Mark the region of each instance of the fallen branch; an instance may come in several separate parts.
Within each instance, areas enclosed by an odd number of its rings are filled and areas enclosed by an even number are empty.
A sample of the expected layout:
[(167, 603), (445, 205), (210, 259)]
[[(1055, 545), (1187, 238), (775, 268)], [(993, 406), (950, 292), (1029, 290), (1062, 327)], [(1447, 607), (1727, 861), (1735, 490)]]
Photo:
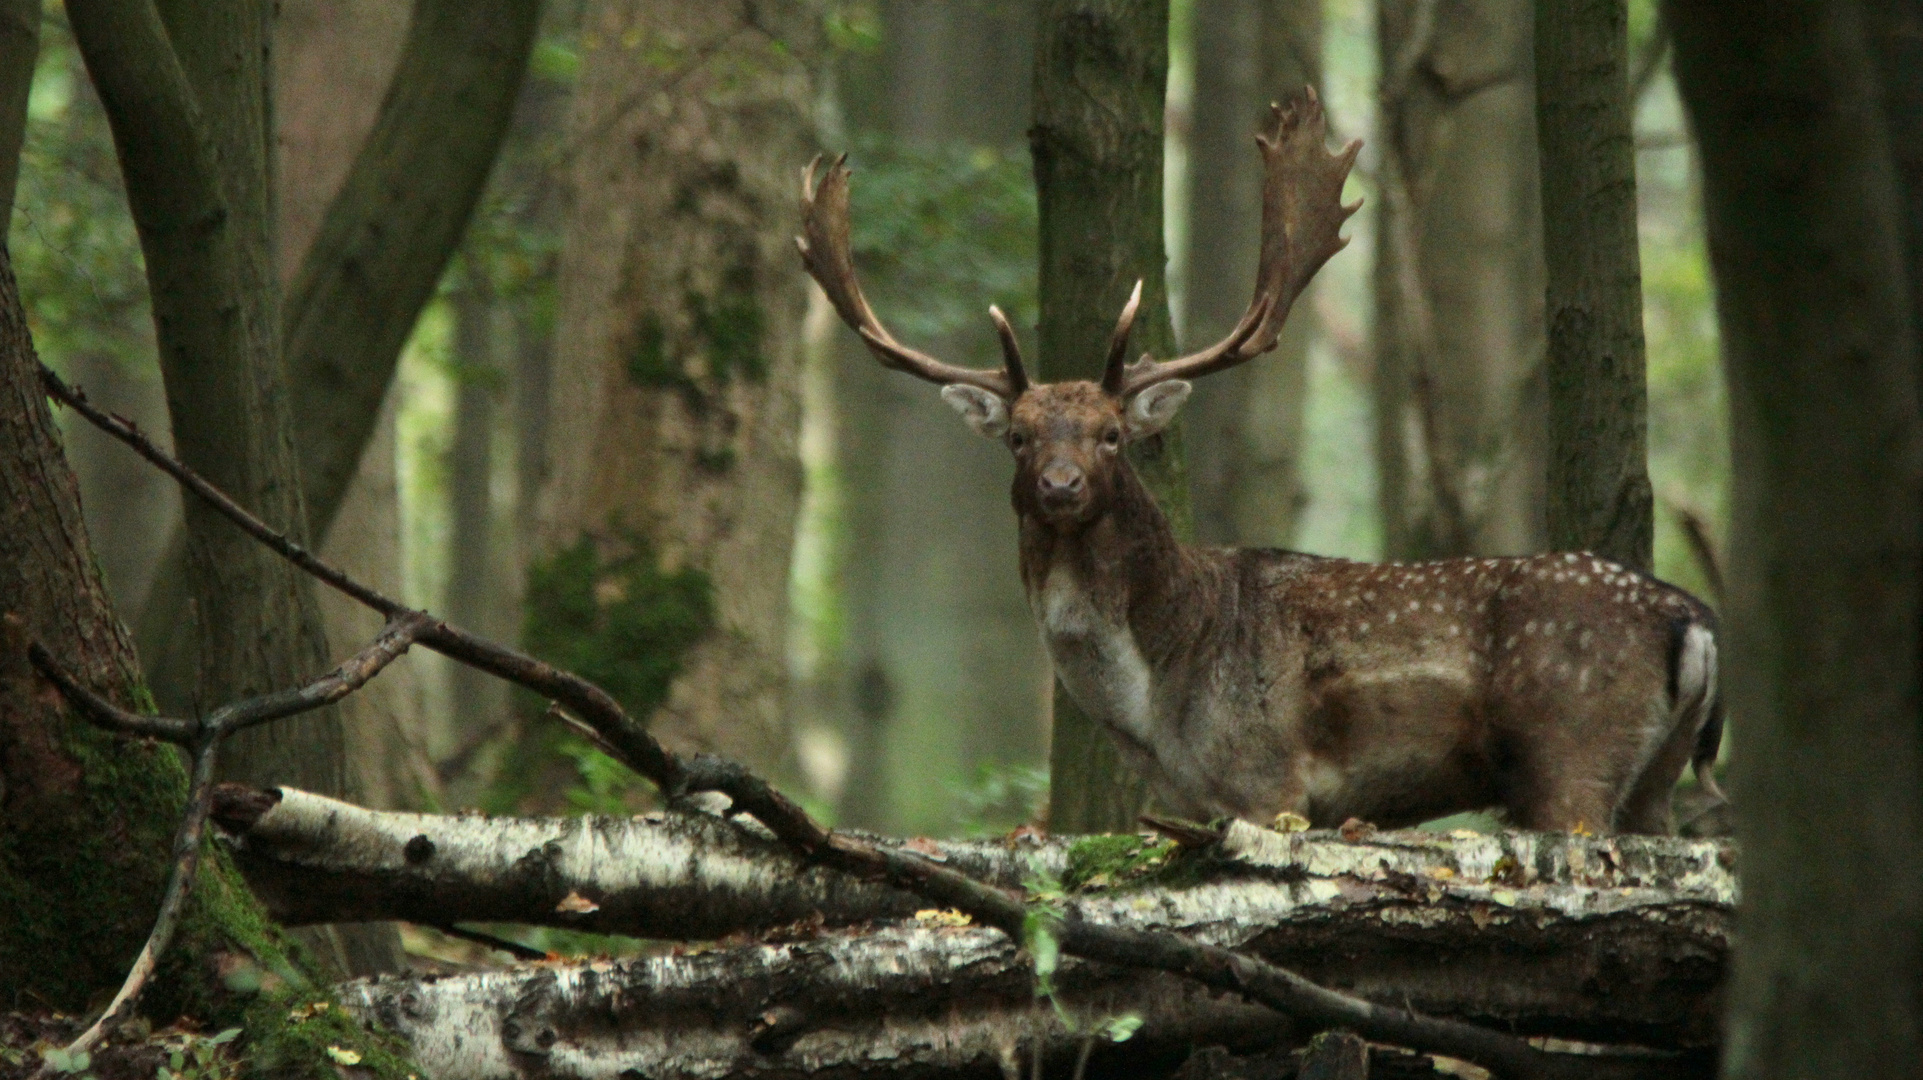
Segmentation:
[[(823, 827), (785, 795), (738, 764), (704, 754), (685, 761), (671, 754), (599, 687), (519, 652), (453, 627), (365, 587), (275, 531), (148, 440), (132, 423), (98, 410), (43, 366), (41, 374), (50, 394), (141, 453), (265, 545), (324, 582), (389, 617), (418, 620), (420, 644), (547, 696), (593, 727), (622, 762), (656, 784), (672, 804), (698, 792), (718, 792), (731, 799), (730, 813), (749, 813), (803, 858), (862, 878), (881, 880), (967, 914), (977, 923), (1000, 930), (1013, 941), (1027, 940), (1029, 911), (1022, 899), (1006, 890), (979, 882), (922, 857)], [(1462, 1058), (1515, 1078), (1596, 1075), (1595, 1061), (1545, 1052), (1512, 1035), (1332, 991), (1278, 966), (1218, 946), (1184, 940), (1176, 935), (1093, 924), (1070, 906), (1047, 931), (1065, 954), (1114, 964), (1176, 973), (1219, 991), (1237, 994), (1320, 1028), (1348, 1028), (1371, 1039)]]
[[(1726, 967), (1737, 891), (1727, 843), (1648, 837), (1595, 837), (1526, 833), (1458, 836), (1411, 830), (1346, 840), (1328, 831), (1285, 835), (1237, 822), (1176, 857), (1177, 869), (1117, 891), (1085, 890), (1073, 902), (1087, 922), (1144, 931), (1173, 932), (1299, 969), (1327, 986), (1530, 1034), (1684, 1049), (1711, 1047), (1717, 1039), (1717, 991)], [(235, 836), (237, 859), (276, 919), (293, 924), (327, 920), (478, 921), (542, 925), (653, 939), (704, 940), (910, 920), (928, 904), (911, 894), (810, 866), (780, 845), (707, 814), (661, 811), (633, 817), (496, 818), (376, 812), (289, 788), (274, 794), (225, 785), (216, 791), (215, 822)], [(922, 853), (980, 880), (1009, 885), (1036, 873), (1067, 877), (1078, 838), (1023, 838), (1018, 842), (915, 841)]]

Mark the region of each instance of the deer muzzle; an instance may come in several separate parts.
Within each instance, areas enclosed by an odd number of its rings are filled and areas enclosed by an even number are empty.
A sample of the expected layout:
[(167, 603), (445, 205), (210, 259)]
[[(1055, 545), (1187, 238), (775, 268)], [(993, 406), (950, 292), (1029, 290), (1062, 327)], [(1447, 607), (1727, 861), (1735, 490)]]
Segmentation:
[(1067, 513), (1080, 510), (1086, 498), (1088, 487), (1085, 472), (1080, 466), (1069, 462), (1058, 461), (1047, 464), (1037, 476), (1038, 498), (1043, 508), (1052, 513)]

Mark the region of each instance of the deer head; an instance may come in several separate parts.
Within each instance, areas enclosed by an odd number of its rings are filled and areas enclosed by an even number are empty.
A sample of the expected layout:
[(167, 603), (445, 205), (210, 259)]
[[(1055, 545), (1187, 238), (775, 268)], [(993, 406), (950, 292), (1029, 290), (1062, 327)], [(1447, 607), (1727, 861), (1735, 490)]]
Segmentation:
[(1037, 384), (1028, 380), (1015, 333), (997, 307), (989, 310), (1000, 339), (1004, 361), (999, 371), (949, 365), (899, 343), (877, 319), (857, 283), (849, 240), (849, 171), (842, 156), (816, 181), (819, 157), (803, 171), (803, 236), (796, 239), (804, 264), (846, 323), (857, 332), (883, 365), (942, 385), (942, 396), (978, 434), (1005, 440), (1016, 460), (1015, 502), (1022, 513), (1061, 527), (1088, 521), (1104, 512), (1126, 463), (1120, 452), (1129, 442), (1153, 436), (1167, 427), (1192, 389), (1188, 380), (1245, 362), (1273, 348), (1293, 302), (1321, 266), (1348, 242), (1339, 235), (1340, 226), (1361, 204), (1342, 206), (1339, 194), (1361, 144), (1357, 140), (1332, 156), (1325, 150), (1326, 122), (1313, 88), (1288, 106), (1274, 106), (1272, 131), (1255, 137), (1265, 163), (1260, 262), (1254, 296), (1246, 313), (1226, 337), (1204, 350), (1164, 362), (1145, 354), (1128, 364), (1129, 338), (1142, 296), (1138, 280), (1110, 339), (1102, 380)]

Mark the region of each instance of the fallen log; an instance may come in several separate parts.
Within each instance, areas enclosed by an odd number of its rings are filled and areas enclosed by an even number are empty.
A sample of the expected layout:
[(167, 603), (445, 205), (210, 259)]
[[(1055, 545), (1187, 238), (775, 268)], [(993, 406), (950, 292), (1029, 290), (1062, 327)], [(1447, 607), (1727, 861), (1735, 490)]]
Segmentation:
[[(1261, 957), (1362, 997), (1534, 1035), (1685, 1050), (1712, 1047), (1737, 890), (1727, 841), (1521, 833), (1380, 832), (1350, 840), (1326, 831), (1285, 834), (1235, 821), (1215, 841), (1186, 849), (1135, 839), (1028, 838), (1016, 843), (913, 841), (914, 849), (1004, 888), (1038, 872), (1088, 885), (1065, 903), (1069, 917), (1141, 930), (1166, 930)], [(626, 818), (519, 819), (378, 813), (289, 789), (276, 798), (223, 789), (215, 817), (235, 835), (240, 862), (278, 917), (291, 921), (398, 918), (438, 925), (462, 921), (522, 922), (681, 941), (773, 932), (800, 922), (830, 928), (909, 919), (922, 904), (906, 893), (809, 866), (752, 827), (705, 814), (661, 812)], [(555, 966), (391, 985), (366, 1000), (522, 999), (533, 980), (558, 979), (590, 1015), (598, 993), (657, 1003), (648, 1015), (688, 1015), (672, 994), (736, 994), (792, 964), (850, 974), (851, 983), (825, 982), (803, 999), (863, 1003), (851, 1014), (892, 1025), (948, 1001), (942, 1046), (1002, 1044), (1012, 1017), (1032, 1013), (1032, 986), (1016, 947), (995, 931), (909, 928), (873, 933), (827, 933), (802, 943), (758, 942), (700, 954), (579, 968)], [(1152, 1018), (1140, 1046), (1243, 1024), (1243, 1004), (1222, 1012), (1206, 992), (1153, 976), (1064, 961), (1064, 977), (1100, 1011), (1139, 1011)], [(885, 969), (906, 972), (870, 994), (855, 973)], [(816, 1029), (864, 1046), (882, 1045), (825, 1020)]]

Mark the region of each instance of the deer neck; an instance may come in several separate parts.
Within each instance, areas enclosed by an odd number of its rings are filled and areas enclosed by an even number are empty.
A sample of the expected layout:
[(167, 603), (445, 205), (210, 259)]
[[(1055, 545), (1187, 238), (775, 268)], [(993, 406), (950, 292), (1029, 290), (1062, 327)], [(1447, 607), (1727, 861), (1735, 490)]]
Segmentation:
[(1072, 527), (1056, 527), (1030, 512), (1021, 515), (1021, 555), (1023, 579), (1032, 612), (1042, 628), (1055, 669), (1076, 701), (1097, 720), (1144, 743), (1152, 740), (1155, 725), (1151, 705), (1155, 685), (1163, 681), (1157, 669), (1178, 651), (1184, 613), (1194, 609), (1175, 600), (1193, 592), (1207, 572), (1196, 552), (1179, 543), (1167, 518), (1136, 474), (1124, 464), (1109, 509), (1092, 520)]

